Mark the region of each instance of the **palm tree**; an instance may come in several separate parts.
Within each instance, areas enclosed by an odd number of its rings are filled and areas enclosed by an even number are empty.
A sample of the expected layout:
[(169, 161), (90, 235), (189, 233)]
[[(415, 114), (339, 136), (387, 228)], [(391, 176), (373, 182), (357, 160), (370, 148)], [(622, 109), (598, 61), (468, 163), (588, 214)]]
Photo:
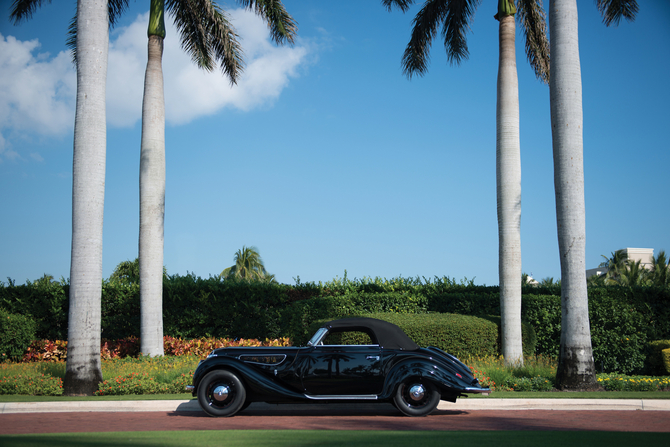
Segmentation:
[[(68, 350), (63, 394), (68, 395), (93, 395), (102, 379), (100, 356), (102, 271), (102, 239), (106, 152), (106, 115), (105, 104), (109, 22), (116, 16), (109, 14), (107, 0), (79, 0), (77, 4), (77, 22), (86, 25), (80, 27), (76, 39), (78, 51), (76, 60), (77, 88), (73, 154), (72, 234), (68, 327)], [(39, 0), (15, 0), (10, 17), (16, 23), (29, 18), (43, 2)], [(115, 2), (123, 7), (125, 2)]]
[(256, 247), (249, 247), (243, 246), (243, 249), (237, 251), (234, 257), (235, 263), (234, 265), (223, 270), (219, 277), (226, 278), (231, 278), (263, 281), (269, 276), (271, 281), (274, 279), (274, 275), (269, 275), (266, 270), (262, 260)]
[(647, 285), (646, 275), (647, 277), (646, 269), (641, 266), (641, 260), (636, 261), (627, 261), (625, 269), (621, 273), (618, 279), (618, 284), (629, 287)]
[(651, 282), (655, 285), (660, 286), (667, 286), (670, 282), (670, 259), (666, 259), (666, 254), (664, 250), (660, 250), (658, 254), (655, 258), (652, 258), (652, 265), (650, 274), (649, 274)]
[(605, 273), (604, 284), (616, 284), (618, 279), (625, 270), (628, 260), (628, 256), (626, 250), (621, 249), (611, 253), (611, 257), (607, 258), (605, 255), (601, 255), (605, 260), (605, 262), (601, 263), (601, 267), (607, 268), (607, 272)]
[[(182, 48), (189, 53), (200, 68), (211, 71), (217, 62), (231, 83), (235, 83), (243, 68), (242, 52), (235, 32), (222, 10), (211, 0), (151, 0), (148, 34), (148, 59), (145, 78), (142, 118), (142, 131), (140, 165), (140, 223), (139, 246), (141, 313), (141, 352), (152, 356), (163, 355), (162, 293), (163, 269), (165, 186), (165, 114), (162, 63), (163, 42), (165, 35), (164, 15), (166, 11), (171, 14), (181, 37)], [(286, 42), (292, 43), (297, 29), (296, 25), (279, 0), (238, 0), (248, 9), (253, 10), (268, 23), (273, 40), (279, 44)]]
[(556, 282), (553, 277), (545, 277), (540, 281), (540, 285), (544, 287), (552, 287), (560, 285), (560, 279)]
[[(515, 49), (515, 23), (514, 16), (517, 12), (513, 0), (499, 0), (496, 18), (499, 22), (499, 61), (496, 121), (496, 166), (499, 243), (499, 276), (502, 330), (502, 352), (507, 364), (523, 365), (521, 327), (521, 245), (520, 241), (521, 187), (518, 85)], [(422, 75), (426, 73), (431, 43), (440, 24), (449, 61), (459, 63), (469, 55), (465, 35), (480, 0), (427, 0), (414, 19), (412, 35), (404, 53), (402, 61), (404, 74), (410, 78), (415, 74)], [(518, 16), (526, 39), (526, 51), (527, 57), (538, 78), (546, 82), (549, 76), (549, 56), (545, 17), (540, 0), (520, 0), (516, 3), (519, 10)], [(390, 11), (394, 5), (406, 12), (414, 0), (381, 0)]]
[[(561, 267), (561, 298), (562, 306), (561, 335), (557, 384), (558, 389), (589, 389), (597, 385), (592, 351), (585, 270), (585, 214), (584, 191), (581, 74), (578, 43), (578, 21), (576, 0), (551, 0), (549, 10), (552, 63), (550, 85), (550, 96), (558, 241)], [(598, 0), (597, 4), (607, 24), (618, 23), (621, 17), (632, 21), (637, 11), (637, 2), (633, 0)]]

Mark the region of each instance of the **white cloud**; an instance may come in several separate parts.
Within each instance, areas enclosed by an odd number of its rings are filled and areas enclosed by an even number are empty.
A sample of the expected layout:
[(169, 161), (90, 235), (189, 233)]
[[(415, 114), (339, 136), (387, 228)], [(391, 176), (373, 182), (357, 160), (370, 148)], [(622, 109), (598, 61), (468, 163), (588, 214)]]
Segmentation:
[(30, 156), (33, 160), (39, 162), (43, 162), (44, 160), (44, 158), (38, 153), (31, 153)]
[(38, 40), (20, 41), (12, 36), (3, 37), (0, 33), (0, 133), (0, 151), (6, 158), (16, 158), (16, 152), (9, 150), (10, 141), (13, 137), (31, 135), (35, 134), (45, 136), (62, 135), (73, 128), (74, 116), (74, 100), (76, 88), (76, 80), (75, 71), (68, 52), (60, 52), (55, 58), (46, 53), (38, 53), (39, 45)]
[[(278, 47), (270, 41), (268, 28), (254, 13), (241, 9), (229, 11), (231, 20), (240, 36), (247, 67), (234, 87), (218, 68), (210, 73), (197, 68), (180, 46), (179, 36), (168, 16), (163, 65), (167, 122), (173, 124), (184, 124), (203, 116), (214, 114), (227, 107), (247, 111), (270, 104), (277, 99), (292, 77), (297, 76), (298, 68), (306, 62), (308, 51), (305, 46)], [(76, 73), (67, 50), (52, 58), (48, 53), (39, 53), (39, 40), (20, 41), (11, 36), (3, 37), (0, 33), (0, 157), (17, 158), (10, 141), (31, 135), (48, 136), (64, 134), (73, 130), (76, 89)], [(117, 127), (131, 127), (140, 120), (147, 49), (146, 27), (149, 18), (147, 13), (138, 16), (130, 26), (115, 29), (110, 36), (107, 84), (107, 118), (109, 125)]]
[[(297, 76), (297, 69), (306, 59), (307, 51), (305, 47), (278, 47), (271, 43), (267, 27), (254, 13), (240, 9), (230, 11), (231, 20), (241, 38), (241, 44), (245, 53), (246, 69), (235, 86), (231, 86), (229, 80), (217, 68), (210, 73), (198, 68), (181, 48), (179, 35), (168, 17), (163, 59), (164, 86), (167, 122), (173, 124), (184, 124), (200, 117), (214, 114), (226, 107), (231, 107), (246, 111), (270, 103), (277, 98), (291, 77)], [(107, 118), (110, 124), (118, 126), (131, 126), (141, 118), (141, 108), (147, 48), (146, 28), (149, 14), (142, 14), (129, 26), (118, 30), (113, 34), (110, 49), (108, 72)]]

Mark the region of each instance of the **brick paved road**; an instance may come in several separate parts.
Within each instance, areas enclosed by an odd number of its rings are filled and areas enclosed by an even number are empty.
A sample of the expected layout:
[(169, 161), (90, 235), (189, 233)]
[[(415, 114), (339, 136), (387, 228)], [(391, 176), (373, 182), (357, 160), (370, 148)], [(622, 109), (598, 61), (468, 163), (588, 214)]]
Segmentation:
[(54, 433), (110, 431), (199, 430), (303, 429), (320, 430), (541, 430), (656, 432), (670, 432), (670, 411), (607, 411), (519, 410), (478, 410), (460, 411), (438, 410), (428, 417), (414, 418), (401, 416), (392, 406), (353, 412), (349, 409), (329, 409), (304, 411), (267, 408), (254, 409), (253, 405), (245, 411), (231, 418), (210, 418), (203, 412), (87, 412), (4, 414), (0, 415), (0, 434)]

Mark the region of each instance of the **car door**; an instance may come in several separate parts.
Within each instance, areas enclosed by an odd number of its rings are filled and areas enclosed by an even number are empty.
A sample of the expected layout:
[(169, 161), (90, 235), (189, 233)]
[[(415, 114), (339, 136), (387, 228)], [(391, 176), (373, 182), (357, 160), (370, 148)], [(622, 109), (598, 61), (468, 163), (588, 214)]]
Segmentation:
[(325, 345), (314, 346), (312, 350), (307, 356), (306, 361), (303, 365), (302, 381), (306, 394), (316, 396), (346, 396), (375, 395), (381, 393), (383, 382), (381, 375), (382, 354), (379, 345)]

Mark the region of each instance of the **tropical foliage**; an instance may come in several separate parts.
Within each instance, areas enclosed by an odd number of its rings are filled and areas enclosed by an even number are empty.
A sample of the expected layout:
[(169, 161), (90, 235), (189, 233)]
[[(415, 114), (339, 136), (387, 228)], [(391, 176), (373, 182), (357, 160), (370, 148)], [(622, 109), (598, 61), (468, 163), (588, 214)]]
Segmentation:
[(276, 282), (274, 276), (266, 271), (264, 265), (257, 248), (253, 246), (249, 247), (244, 246), (236, 252), (234, 258), (235, 264), (223, 270), (219, 277), (230, 279), (237, 279), (253, 281), (270, 282)]
[(669, 285), (670, 271), (670, 260), (668, 259), (664, 250), (660, 250), (658, 254), (651, 259), (651, 265), (649, 268), (642, 266), (641, 261), (637, 261), (629, 260), (625, 250), (617, 250), (611, 254), (609, 258), (603, 255), (605, 261), (599, 266), (607, 269), (604, 274), (591, 276), (588, 280), (589, 285), (620, 286), (634, 287), (637, 286), (654, 286), (665, 287)]

